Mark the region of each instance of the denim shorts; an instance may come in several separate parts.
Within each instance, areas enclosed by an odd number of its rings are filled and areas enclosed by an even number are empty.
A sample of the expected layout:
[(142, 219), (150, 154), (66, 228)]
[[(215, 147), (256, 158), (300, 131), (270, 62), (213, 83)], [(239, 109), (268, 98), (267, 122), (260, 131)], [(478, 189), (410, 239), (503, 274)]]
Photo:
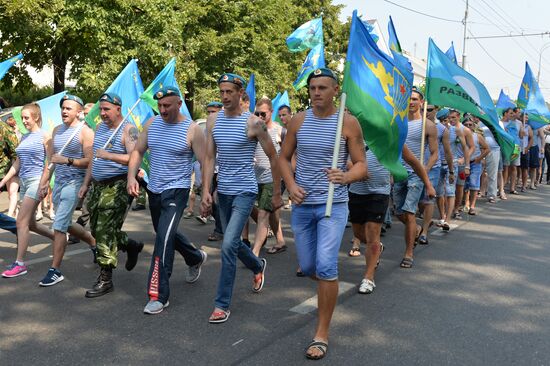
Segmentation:
[[(428, 176), (431, 183), (434, 188), (438, 187), (440, 179), (441, 169), (442, 171), (441, 167), (434, 167), (436, 168), (432, 168), (428, 173)], [(424, 187), (420, 201), (426, 204), (431, 204), (435, 203), (435, 197), (431, 199), (428, 198), (426, 191)]]
[(439, 180), (437, 186), (434, 187), (436, 191), (436, 196), (439, 197), (444, 197), (446, 192), (445, 187), (446, 187), (448, 171), (448, 166), (446, 165), (442, 165), (440, 169), (440, 175)]
[(416, 213), (420, 198), (424, 189), (424, 185), (420, 178), (415, 173), (409, 173), (408, 179), (400, 182), (396, 182), (394, 185), (393, 199), (397, 215), (403, 214), (404, 212), (408, 212), (414, 214)]
[(300, 268), (305, 275), (310, 276), (315, 275), (320, 279), (330, 281), (338, 279), (338, 260), (339, 252), (348, 216), (348, 207), (347, 202), (333, 203), (331, 216), (329, 218), (325, 217), (325, 204), (313, 204), (293, 205), (291, 217), (291, 225), (294, 235), (298, 259)]
[[(465, 172), (465, 165), (456, 165), (455, 168), (455, 184), (457, 185), (464, 186), (464, 185), (466, 181)], [(460, 177), (465, 177), (463, 178)]]
[(67, 232), (67, 230), (72, 223), (72, 215), (79, 201), (78, 192), (82, 184), (83, 179), (79, 179), (60, 184), (56, 183), (53, 190), (52, 196), (55, 212), (55, 218), (52, 227), (54, 230), (62, 232)]
[(38, 195), (39, 186), (41, 177), (37, 175), (36, 177), (20, 178), (20, 200), (23, 201), (24, 197), (28, 197), (37, 201), (39, 200)]
[(480, 182), (482, 171), (482, 165), (481, 163), (477, 163), (471, 162), (470, 165), (470, 174), (467, 179), (466, 182), (465, 186), (465, 190), (476, 190), (476, 191), (480, 189)]

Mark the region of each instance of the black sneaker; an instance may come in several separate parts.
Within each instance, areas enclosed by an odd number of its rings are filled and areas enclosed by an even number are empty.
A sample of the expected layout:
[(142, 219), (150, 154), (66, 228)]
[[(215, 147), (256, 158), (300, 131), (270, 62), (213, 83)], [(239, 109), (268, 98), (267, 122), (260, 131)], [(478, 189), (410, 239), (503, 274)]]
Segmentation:
[(132, 211), (139, 211), (144, 210), (146, 209), (145, 205), (140, 204), (136, 204), (132, 209)]

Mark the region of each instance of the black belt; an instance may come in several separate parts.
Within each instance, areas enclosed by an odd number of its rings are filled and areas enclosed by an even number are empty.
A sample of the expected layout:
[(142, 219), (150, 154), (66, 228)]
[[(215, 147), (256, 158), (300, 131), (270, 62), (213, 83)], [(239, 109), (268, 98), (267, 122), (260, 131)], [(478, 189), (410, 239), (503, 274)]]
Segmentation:
[(127, 178), (127, 174), (122, 174), (115, 176), (102, 180), (98, 181), (96, 180), (92, 180), (93, 183), (97, 185), (107, 185), (111, 184), (120, 180), (126, 180)]

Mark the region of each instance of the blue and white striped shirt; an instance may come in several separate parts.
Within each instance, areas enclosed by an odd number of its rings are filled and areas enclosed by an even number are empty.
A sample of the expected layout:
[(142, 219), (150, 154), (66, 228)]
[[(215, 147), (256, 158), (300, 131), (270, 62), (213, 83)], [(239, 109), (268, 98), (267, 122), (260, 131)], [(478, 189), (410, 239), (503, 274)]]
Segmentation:
[[(297, 145), (296, 154), (297, 158), (295, 179), (297, 184), (306, 191), (306, 196), (302, 204), (325, 204), (328, 198), (328, 194), (329, 182), (327, 176), (326, 169), (331, 167), (338, 119), (338, 112), (326, 118), (320, 118), (315, 116), (312, 109), (307, 109), (304, 121), (297, 133)], [(340, 141), (340, 148), (337, 167), (343, 171), (346, 171), (346, 164), (348, 156), (348, 151), (346, 140), (342, 137)], [(334, 194), (333, 202), (348, 202), (347, 186), (336, 184)]]
[[(271, 170), (270, 162), (268, 157), (261, 146), (258, 142), (255, 153), (255, 171), (258, 184), (272, 183), (273, 181)], [(272, 127), (268, 129), (268, 133), (270, 136), (276, 152), (278, 155), (280, 151), (281, 135), (281, 127), (274, 123)]]
[(247, 136), (249, 112), (245, 112), (238, 116), (232, 117), (227, 117), (222, 109), (218, 114), (212, 133), (213, 139), (217, 147), (218, 159), (218, 191), (223, 194), (230, 195), (237, 195), (245, 192), (258, 193), (257, 183), (254, 168), (254, 156), (257, 143), (257, 139), (251, 139)]
[[(410, 120), (408, 123), (408, 131), (406, 141), (405, 143), (414, 156), (418, 159), (420, 159), (421, 148), (422, 130), (422, 119), (415, 120)], [(404, 166), (410, 175), (411, 173), (415, 174), (413, 168), (409, 164), (402, 160)], [(424, 155), (428, 156), (429, 152)], [(424, 151), (426, 151), (426, 143)]]
[(474, 132), (473, 131), (473, 135), (474, 145), (475, 147), (473, 155), (469, 158), (472, 162), (473, 160), (481, 155), (481, 151), (479, 141), (479, 137), (478, 133)]
[[(99, 181), (105, 180), (123, 174), (127, 174), (128, 170), (128, 166), (110, 160), (98, 158), (92, 161), (92, 176), (94, 180)], [(105, 122), (99, 124), (95, 133), (93, 146), (94, 158), (98, 149), (103, 149), (107, 141), (116, 128), (109, 128)], [(123, 132), (125, 127), (128, 122), (124, 122), (105, 150), (110, 153), (119, 154), (127, 154), (126, 148), (122, 141)]]
[(362, 181), (351, 183), (349, 188), (349, 192), (356, 194), (362, 195), (377, 194), (390, 195), (391, 188), (390, 179), (391, 174), (378, 160), (372, 151), (373, 150), (366, 150), (366, 159), (369, 175), (369, 179)]
[(35, 132), (31, 132), (23, 136), (21, 142), (16, 148), (16, 152), (20, 162), (19, 178), (23, 178), (40, 177), (43, 172), (46, 153), (44, 143), (44, 132), (41, 130)]
[[(82, 129), (80, 121), (76, 126), (68, 127), (64, 124), (61, 124), (57, 129), (53, 136), (54, 148), (54, 153), (58, 155), (62, 148), (73, 134), (76, 128), (79, 130), (69, 143), (62, 153), (61, 155), (68, 158), (79, 159), (84, 158), (83, 146), (80, 142), (80, 134)], [(55, 184), (61, 184), (76, 180), (81, 180), (84, 178), (87, 168), (76, 167), (72, 165), (70, 166), (63, 164), (55, 164)]]
[(443, 165), (447, 165), (447, 164), (443, 142), (443, 136), (445, 132), (448, 129), (441, 123), (437, 123), (436, 125), (438, 132), (437, 138), (438, 140), (438, 146), (439, 160), (438, 158), (439, 163), (437, 163), (433, 166), (436, 167)]
[(152, 123), (149, 125), (147, 138), (150, 155), (150, 167), (148, 189), (152, 192), (158, 194), (168, 189), (183, 188), (190, 188), (191, 184), (192, 164), (193, 152), (187, 141), (187, 134), (192, 122), (190, 119), (173, 123), (168, 123), (163, 120), (161, 116), (156, 116)]

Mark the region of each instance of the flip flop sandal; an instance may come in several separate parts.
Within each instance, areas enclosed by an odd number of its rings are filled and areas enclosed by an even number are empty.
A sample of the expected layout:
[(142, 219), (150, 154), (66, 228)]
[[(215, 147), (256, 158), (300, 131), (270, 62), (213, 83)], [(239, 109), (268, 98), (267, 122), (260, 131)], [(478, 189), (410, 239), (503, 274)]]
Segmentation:
[[(324, 342), (312, 340), (312, 342), (307, 346), (305, 355), (307, 359), (318, 360), (324, 358), (328, 350), (328, 344)], [(314, 356), (306, 352), (311, 348), (315, 348), (321, 352), (321, 354), (317, 356)]]
[(271, 254), (275, 254), (286, 251), (287, 247), (285, 244), (284, 246), (278, 247), (275, 246), (270, 248), (266, 251), (266, 253)]
[(405, 258), (407, 257), (403, 258), (400, 264), (401, 269), (402, 268), (406, 268), (407, 269), (412, 268), (414, 260), (412, 259), (414, 258)]
[(352, 247), (349, 253), (347, 254), (351, 257), (357, 257), (361, 255), (360, 248), (356, 247)]
[(228, 319), (230, 315), (230, 311), (229, 310), (225, 311), (221, 310), (222, 311), (214, 311), (211, 315), (209, 319), (209, 323), (215, 324), (222, 323), (226, 322)]

